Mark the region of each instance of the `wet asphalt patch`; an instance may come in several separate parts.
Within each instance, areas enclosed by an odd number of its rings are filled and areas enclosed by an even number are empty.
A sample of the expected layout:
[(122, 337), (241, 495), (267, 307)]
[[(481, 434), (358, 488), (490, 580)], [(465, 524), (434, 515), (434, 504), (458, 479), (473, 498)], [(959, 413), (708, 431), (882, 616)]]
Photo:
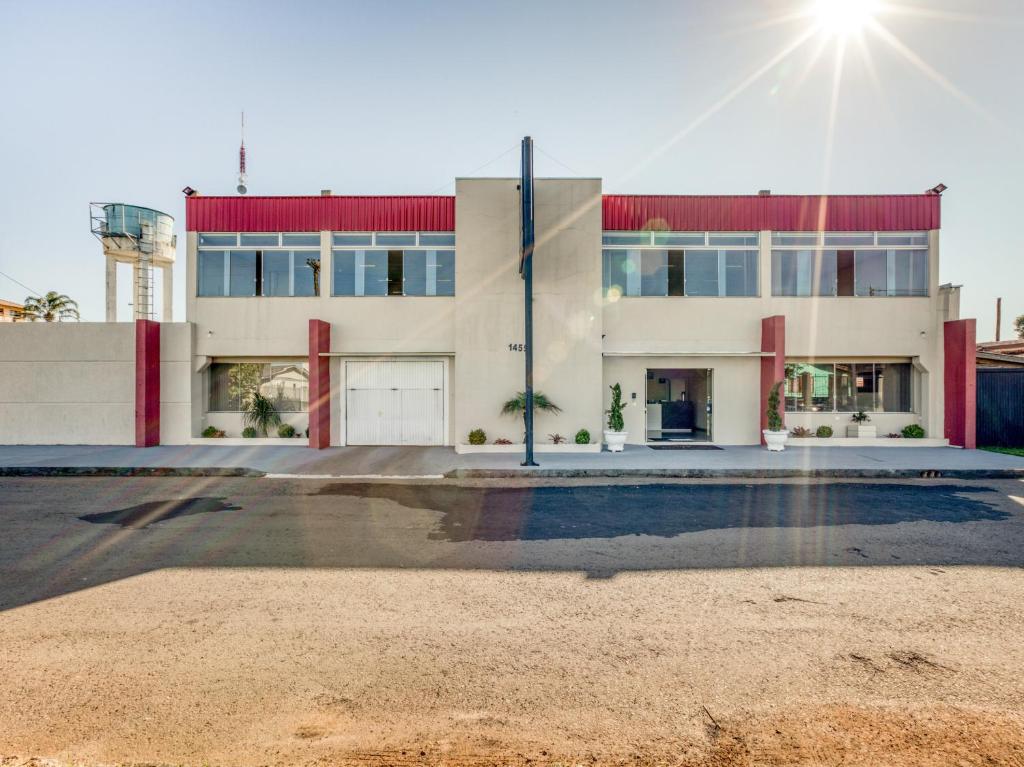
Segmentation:
[(670, 484), (559, 486), (500, 488), (363, 483), (333, 483), (320, 488), (316, 495), (341, 496), (391, 501), (404, 507), (440, 512), (442, 516), (430, 539), (451, 542), (482, 541), (516, 541), (603, 538), (637, 535), (668, 537), (709, 530), (736, 528), (787, 528), (847, 525), (888, 525), (909, 522), (957, 523), (1006, 520), (1010, 515), (980, 497), (995, 490), (976, 486), (854, 483), (790, 484)]
[(143, 529), (153, 524), (177, 518), (201, 514), (240, 510), (242, 508), (228, 502), (222, 497), (197, 497), (191, 498), (147, 502), (116, 510), (83, 515), (77, 518), (83, 521), (98, 524), (116, 524), (124, 528)]

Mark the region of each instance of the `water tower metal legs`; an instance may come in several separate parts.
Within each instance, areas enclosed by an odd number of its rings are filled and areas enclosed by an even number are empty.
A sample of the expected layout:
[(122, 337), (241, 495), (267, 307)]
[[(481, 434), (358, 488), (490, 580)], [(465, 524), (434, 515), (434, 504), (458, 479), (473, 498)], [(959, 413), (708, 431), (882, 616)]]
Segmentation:
[(116, 260), (108, 256), (106, 259), (106, 322), (117, 322), (117, 264)]
[(172, 322), (173, 284), (173, 279), (172, 268), (169, 264), (161, 267), (162, 271), (162, 289), (163, 293), (162, 304), (162, 310), (163, 322)]

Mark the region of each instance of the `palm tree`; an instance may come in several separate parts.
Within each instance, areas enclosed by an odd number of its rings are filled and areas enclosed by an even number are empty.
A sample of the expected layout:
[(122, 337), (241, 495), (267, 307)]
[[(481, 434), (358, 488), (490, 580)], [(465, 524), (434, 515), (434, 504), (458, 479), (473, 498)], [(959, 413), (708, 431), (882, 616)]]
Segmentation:
[(66, 295), (60, 294), (55, 291), (50, 291), (44, 296), (30, 296), (26, 298), (22, 312), (23, 317), (31, 321), (35, 321), (41, 319), (47, 322), (62, 321), (69, 319), (79, 320), (78, 303)]
[[(524, 421), (524, 431), (525, 429), (526, 399), (525, 392), (518, 392), (516, 396), (504, 403), (501, 411), (502, 415), (509, 415), (522, 414)], [(538, 411), (554, 413), (556, 414), (561, 412), (561, 408), (548, 399), (542, 392), (534, 392), (533, 397), (533, 409), (535, 413)]]
[(257, 432), (266, 437), (270, 428), (280, 426), (281, 419), (274, 404), (257, 390), (252, 395), (243, 412), (243, 420), (246, 425), (255, 428)]

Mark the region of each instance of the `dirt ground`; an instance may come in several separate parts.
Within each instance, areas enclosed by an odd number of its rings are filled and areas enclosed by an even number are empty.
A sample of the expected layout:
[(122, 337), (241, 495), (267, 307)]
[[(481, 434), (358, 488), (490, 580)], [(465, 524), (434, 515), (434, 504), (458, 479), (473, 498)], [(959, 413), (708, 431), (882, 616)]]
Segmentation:
[(630, 573), (599, 581), (572, 574), (396, 571), (176, 570), (151, 573), (8, 611), (0, 622), (0, 753), (19, 766), (30, 754), (86, 764), (133, 762), (198, 765), (575, 763), (697, 765), (1024, 765), (1024, 611), (1024, 572), (1003, 569), (839, 568)]
[[(932, 521), (807, 527), (719, 527), (681, 534), (632, 531), (629, 520), (602, 537), (531, 518), (518, 539), (479, 516), (476, 536), (460, 533), (467, 520), (378, 498), (352, 498), (312, 487), (252, 481), (204, 485), (212, 509), (184, 507), (159, 522), (152, 515), (167, 499), (200, 492), (191, 484), (158, 479), (122, 484), (55, 480), (0, 484), (0, 517), (8, 537), (0, 540), (0, 765), (173, 765), (239, 767), (262, 765), (661, 765), (677, 767), (832, 766), (855, 767), (1024, 766), (1024, 568), (1002, 564), (1021, 553), (1021, 482), (945, 498), (946, 515)], [(776, 566), (687, 567), (692, 561), (760, 562), (770, 555)], [(911, 491), (893, 486), (891, 497), (912, 509)], [(976, 507), (982, 501), (1004, 514), (989, 520)], [(636, 517), (643, 525), (662, 512), (651, 506)], [(973, 521), (955, 521), (960, 496)]]

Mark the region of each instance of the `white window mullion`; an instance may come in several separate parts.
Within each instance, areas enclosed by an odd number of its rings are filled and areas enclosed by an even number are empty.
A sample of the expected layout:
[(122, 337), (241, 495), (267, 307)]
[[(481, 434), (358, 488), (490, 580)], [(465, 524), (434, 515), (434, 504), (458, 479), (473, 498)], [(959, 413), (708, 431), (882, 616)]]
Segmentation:
[(887, 271), (886, 282), (888, 296), (892, 296), (896, 295), (895, 291), (896, 285), (896, 253), (893, 249), (886, 250), (886, 267)]
[(294, 283), (295, 265), (294, 261), (295, 255), (295, 251), (289, 251), (289, 266), (288, 289), (288, 296), (295, 296)]
[(230, 265), (231, 255), (230, 251), (224, 251), (224, 281), (223, 296), (230, 296)]
[(365, 250), (356, 250), (354, 253), (354, 296), (365, 296)]
[(428, 250), (426, 253), (426, 287), (425, 292), (427, 296), (437, 296), (437, 250)]
[(724, 250), (717, 250), (718, 268), (718, 296), (722, 297), (726, 295), (726, 259)]

